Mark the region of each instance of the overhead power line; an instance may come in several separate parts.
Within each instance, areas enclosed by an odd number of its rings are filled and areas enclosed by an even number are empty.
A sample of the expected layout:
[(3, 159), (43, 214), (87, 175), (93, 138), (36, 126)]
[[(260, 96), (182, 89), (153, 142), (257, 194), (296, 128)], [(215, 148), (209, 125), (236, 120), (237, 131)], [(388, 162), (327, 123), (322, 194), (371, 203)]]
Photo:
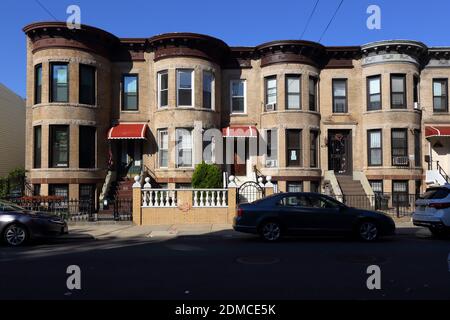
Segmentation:
[(45, 11), (56, 21), (58, 21), (58, 20), (55, 15), (52, 14), (51, 11), (46, 8), (39, 0), (35, 0), (36, 3)]
[(312, 18), (314, 14), (320, 0), (316, 0), (316, 2), (310, 14), (304, 29), (300, 37), (300, 39), (303, 39), (303, 37), (308, 28)]
[(344, 1), (345, 0), (341, 0), (339, 4), (334, 13), (325, 29), (322, 34), (320, 38), (319, 37), (319, 41), (320, 43), (322, 39), (325, 34), (330, 26), (339, 10), (342, 5)]

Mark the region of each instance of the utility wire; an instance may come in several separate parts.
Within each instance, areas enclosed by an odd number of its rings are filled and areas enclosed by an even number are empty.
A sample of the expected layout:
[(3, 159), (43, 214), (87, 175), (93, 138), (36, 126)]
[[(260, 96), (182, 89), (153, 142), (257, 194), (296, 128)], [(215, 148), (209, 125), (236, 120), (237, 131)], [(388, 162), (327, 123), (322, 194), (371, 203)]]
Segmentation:
[(334, 19), (342, 4), (343, 4), (344, 0), (341, 0), (337, 8), (334, 13), (325, 29), (322, 34), (318, 42), (322, 42), (321, 41), (323, 37), (327, 31), (329, 27)]
[(320, 0), (316, 0), (316, 2), (310, 14), (304, 29), (300, 37), (300, 39), (303, 39), (303, 37), (308, 28), (311, 21), (312, 17), (314, 14)]
[(36, 3), (45, 11), (56, 21), (58, 21), (58, 19), (50, 12), (51, 11), (47, 9), (39, 0), (35, 0)]

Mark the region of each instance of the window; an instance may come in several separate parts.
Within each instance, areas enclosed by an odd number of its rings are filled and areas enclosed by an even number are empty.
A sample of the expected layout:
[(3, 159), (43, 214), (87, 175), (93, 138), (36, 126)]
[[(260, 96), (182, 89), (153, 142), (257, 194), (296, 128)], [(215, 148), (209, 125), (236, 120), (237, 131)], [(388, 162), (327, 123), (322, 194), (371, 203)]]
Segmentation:
[(303, 192), (303, 182), (301, 181), (299, 182), (287, 182), (287, 192)]
[(89, 126), (79, 126), (79, 168), (95, 168), (96, 164), (96, 128)]
[(203, 160), (206, 163), (210, 164), (215, 163), (215, 155), (216, 150), (215, 149), (216, 145), (214, 136), (204, 139), (203, 142)]
[(446, 79), (433, 79), (433, 111), (436, 112), (447, 112), (448, 110), (448, 102), (447, 98), (448, 92), (448, 80)]
[(213, 100), (214, 100), (213, 96), (214, 78), (214, 74), (210, 71), (204, 71), (203, 74), (203, 108), (208, 109), (214, 109), (213, 104)]
[(34, 104), (40, 104), (42, 101), (42, 64), (39, 64), (35, 66), (35, 80), (34, 99)]
[(138, 76), (130, 74), (123, 76), (122, 87), (122, 111), (138, 111)]
[(367, 110), (371, 111), (372, 110), (380, 110), (381, 108), (381, 77), (382, 76), (378, 75), (376, 76), (368, 77), (367, 80), (367, 99), (368, 103)]
[(416, 168), (421, 166), (421, 156), (422, 158), (421, 151), (421, 131), (416, 129), (415, 131), (414, 129), (414, 158)]
[(311, 130), (310, 133), (310, 167), (312, 168), (316, 168), (318, 165), (318, 146), (317, 148), (318, 141), (318, 131), (316, 130)]
[(177, 106), (193, 106), (193, 85), (194, 81), (193, 80), (194, 74), (193, 70), (189, 69), (178, 69), (177, 72)]
[(368, 165), (371, 166), (381, 166), (382, 164), (382, 131), (378, 129), (376, 130), (369, 130), (368, 133)]
[(65, 167), (69, 166), (69, 125), (50, 125), (50, 168)]
[(277, 129), (270, 129), (266, 131), (267, 152), (266, 155), (266, 167), (277, 167), (278, 165), (277, 161), (278, 159), (278, 153), (277, 155), (278, 149), (278, 133)]
[(289, 167), (293, 166), (298, 167), (302, 167), (302, 142), (301, 144), (302, 136), (302, 131), (298, 129), (289, 129), (286, 131), (287, 159), (287, 166)]
[(299, 75), (287, 75), (286, 78), (286, 109), (301, 109), (301, 76)]
[(192, 147), (192, 129), (176, 129), (176, 163), (177, 167), (192, 167), (193, 162), (192, 161), (192, 154), (193, 156)]
[(95, 105), (96, 101), (96, 68), (92, 66), (80, 64), (79, 83), (79, 102), (82, 104)]
[(419, 103), (419, 81), (420, 81), (418, 76), (414, 76), (413, 81), (414, 88), (413, 93), (413, 97), (414, 103)]
[(369, 183), (372, 189), (375, 194), (376, 195), (383, 194), (384, 190), (383, 185), (383, 180), (370, 180)]
[(230, 84), (231, 90), (231, 113), (245, 113), (245, 107), (246, 101), (245, 94), (246, 88), (246, 84), (245, 80), (232, 80)]
[(320, 189), (320, 183), (317, 181), (310, 181), (310, 192), (315, 193), (320, 193), (319, 187)]
[(310, 111), (317, 111), (317, 78), (313, 77), (310, 77), (309, 80), (309, 107)]
[(42, 128), (41, 126), (37, 126), (35, 127), (34, 128), (34, 137), (33, 160), (33, 167), (36, 168), (41, 168), (41, 164), (42, 146)]
[(67, 199), (69, 195), (68, 190), (68, 185), (66, 184), (50, 184), (49, 187), (49, 195), (52, 196), (62, 197), (66, 199)]
[(160, 130), (158, 131), (159, 147), (159, 167), (163, 168), (167, 168), (168, 166), (168, 152), (169, 146), (168, 131), (166, 130)]
[(41, 195), (41, 184), (34, 184), (33, 187), (33, 196), (37, 196), (37, 197)]
[(265, 77), (265, 99), (266, 109), (264, 110), (269, 111), (276, 110), (277, 96), (277, 81), (276, 76)]
[(51, 63), (51, 88), (50, 92), (51, 98), (51, 102), (68, 102), (69, 98), (69, 86), (68, 63)]
[(422, 181), (420, 180), (416, 180), (415, 183), (415, 199), (418, 199), (420, 197), (421, 193), (422, 185)]
[(404, 109), (407, 107), (406, 104), (406, 76), (404, 75), (391, 75), (391, 108), (394, 109)]
[(409, 165), (408, 148), (407, 133), (407, 129), (392, 129), (391, 133), (392, 161), (392, 166), (405, 166)]
[(393, 181), (392, 184), (392, 191), (393, 189), (392, 195), (393, 199), (392, 197), (393, 206), (409, 206), (408, 187), (408, 181)]
[(175, 188), (176, 189), (182, 189), (180, 190), (187, 189), (192, 189), (192, 184), (188, 183), (176, 183)]
[(333, 113), (346, 113), (347, 111), (347, 80), (345, 79), (333, 79), (332, 83), (333, 97)]
[(94, 201), (95, 197), (95, 184), (80, 184), (79, 187), (79, 199), (83, 201)]
[(169, 71), (166, 70), (158, 72), (158, 105), (160, 108), (167, 107), (168, 105), (168, 72)]

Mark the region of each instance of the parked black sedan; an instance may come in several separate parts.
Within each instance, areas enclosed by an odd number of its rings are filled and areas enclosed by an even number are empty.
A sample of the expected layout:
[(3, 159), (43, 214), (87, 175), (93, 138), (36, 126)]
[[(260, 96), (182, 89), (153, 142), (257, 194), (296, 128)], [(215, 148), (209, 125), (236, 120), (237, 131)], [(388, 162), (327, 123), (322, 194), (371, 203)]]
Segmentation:
[(339, 235), (352, 234), (365, 241), (373, 241), (381, 236), (394, 234), (396, 228), (393, 219), (384, 213), (353, 208), (349, 207), (334, 199), (325, 195), (313, 193), (281, 193), (264, 198), (251, 203), (239, 205), (233, 226), (236, 231), (257, 234), (267, 241), (276, 241), (286, 235), (299, 235), (328, 234)]
[(58, 216), (25, 210), (21, 207), (9, 202), (0, 200), (0, 234), (3, 241), (12, 246), (19, 246), (32, 239), (52, 237), (68, 233), (68, 227), (66, 222)]

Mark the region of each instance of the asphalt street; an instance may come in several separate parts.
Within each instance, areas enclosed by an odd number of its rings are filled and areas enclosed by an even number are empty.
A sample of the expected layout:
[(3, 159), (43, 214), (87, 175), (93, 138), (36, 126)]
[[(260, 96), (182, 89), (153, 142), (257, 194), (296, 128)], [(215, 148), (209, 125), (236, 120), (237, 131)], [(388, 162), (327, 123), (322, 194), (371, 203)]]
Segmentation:
[[(264, 243), (255, 236), (239, 234), (232, 231), (211, 233), (206, 235), (123, 238), (98, 240), (80, 239), (50, 241), (31, 244), (21, 248), (0, 247), (0, 299), (61, 299), (65, 300), (84, 299), (239, 299), (359, 299), (363, 300), (380, 299), (450, 299), (450, 276), (448, 260), (450, 252), (450, 239), (438, 240), (431, 238), (427, 231), (415, 228), (403, 228), (396, 237), (384, 239), (376, 243), (363, 243), (349, 239), (320, 237), (286, 239), (279, 243)], [(78, 265), (81, 271), (81, 290), (69, 290), (66, 285), (67, 269), (71, 265)], [(366, 283), (368, 277), (367, 268), (372, 265), (378, 265), (381, 270), (381, 290), (368, 290)]]

